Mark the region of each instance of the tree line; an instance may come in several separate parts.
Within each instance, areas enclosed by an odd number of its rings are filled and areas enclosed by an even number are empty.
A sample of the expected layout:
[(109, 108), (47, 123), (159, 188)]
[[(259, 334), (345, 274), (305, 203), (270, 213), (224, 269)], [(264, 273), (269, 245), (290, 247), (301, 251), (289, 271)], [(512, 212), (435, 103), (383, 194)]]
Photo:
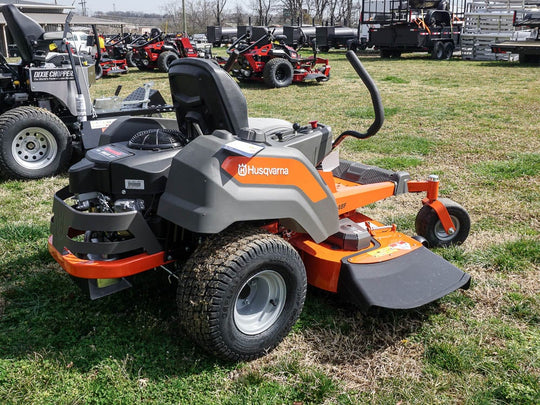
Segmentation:
[[(295, 25), (299, 23), (304, 24), (329, 25), (355, 25), (361, 5), (359, 0), (248, 0), (244, 2), (229, 0), (184, 0), (186, 30), (189, 34), (201, 32), (206, 32), (206, 27), (213, 25), (266, 25)], [(167, 32), (182, 32), (184, 19), (182, 1), (170, 1), (161, 6), (161, 14), (148, 14), (131, 12), (127, 11), (123, 12), (95, 13), (96, 17), (113, 17), (129, 19), (160, 18), (162, 29), (166, 28)]]

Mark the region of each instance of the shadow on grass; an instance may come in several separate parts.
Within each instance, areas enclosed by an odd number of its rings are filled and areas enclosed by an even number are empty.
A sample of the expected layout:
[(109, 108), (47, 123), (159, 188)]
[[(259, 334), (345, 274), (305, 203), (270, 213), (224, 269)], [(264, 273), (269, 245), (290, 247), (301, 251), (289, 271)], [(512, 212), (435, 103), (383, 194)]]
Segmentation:
[[(38, 355), (46, 360), (82, 373), (89, 373), (104, 363), (112, 361), (120, 363), (127, 373), (133, 376), (142, 375), (159, 380), (169, 376), (186, 376), (208, 373), (217, 367), (227, 370), (237, 367), (236, 363), (222, 361), (202, 351), (195, 343), (184, 337), (178, 325), (175, 298), (175, 285), (169, 283), (164, 272), (152, 270), (133, 279), (134, 288), (94, 301), (89, 300), (56, 265), (50, 262), (36, 270), (29, 270), (21, 277), (13, 275), (1, 286), (3, 310), (0, 314), (0, 356), (4, 359), (25, 360)], [(319, 361), (337, 365), (352, 364), (359, 359), (401, 341), (419, 329), (426, 317), (438, 310), (438, 306), (432, 305), (417, 311), (378, 311), (367, 316), (363, 315), (354, 307), (343, 303), (336, 296), (311, 288), (304, 311), (295, 328), (313, 348)], [(36, 262), (44, 262), (42, 255), (38, 255)]]
[(436, 302), (414, 310), (390, 310), (379, 308), (372, 309), (366, 314), (362, 313), (353, 305), (342, 301), (339, 296), (314, 288), (310, 288), (306, 305), (300, 319), (300, 332), (310, 344), (318, 361), (337, 366), (344, 366), (348, 364), (354, 364), (401, 341), (407, 340), (422, 328), (425, 321), (432, 315), (440, 312), (440, 307)]
[(94, 301), (85, 296), (62, 270), (47, 269), (26, 272), (24, 277), (4, 283), (0, 290), (3, 296), (3, 311), (0, 315), (0, 356), (5, 359), (27, 359), (36, 353), (49, 360), (81, 372), (85, 374), (106, 360), (115, 359), (121, 362), (128, 358), (127, 371), (135, 375), (142, 371), (147, 377), (160, 379), (168, 375), (186, 375), (197, 374), (213, 368), (218, 364), (226, 368), (227, 364), (205, 354), (182, 334), (177, 325), (177, 317), (174, 286), (170, 285), (162, 272), (148, 272), (134, 279), (134, 288)]
[[(243, 80), (238, 82), (240, 89), (261, 90), (272, 90), (261, 80), (257, 80)], [(323, 85), (325, 82), (318, 82), (315, 80), (308, 80), (310, 81), (294, 82), (289, 86), (293, 86), (308, 87), (318, 85)]]

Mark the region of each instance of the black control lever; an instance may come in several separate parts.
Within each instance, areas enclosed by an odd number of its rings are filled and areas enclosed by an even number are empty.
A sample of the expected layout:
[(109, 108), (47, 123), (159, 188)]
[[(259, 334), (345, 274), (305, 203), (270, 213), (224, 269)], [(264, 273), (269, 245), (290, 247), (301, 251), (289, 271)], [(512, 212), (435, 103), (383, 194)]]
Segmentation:
[(384, 121), (384, 110), (379, 92), (377, 86), (354, 52), (350, 50), (346, 54), (347, 58), (368, 90), (371, 96), (375, 117), (374, 121), (365, 133), (361, 133), (353, 130), (347, 130), (340, 134), (332, 144), (333, 149), (337, 147), (346, 137), (351, 136), (360, 139), (366, 139), (376, 134), (381, 127)]

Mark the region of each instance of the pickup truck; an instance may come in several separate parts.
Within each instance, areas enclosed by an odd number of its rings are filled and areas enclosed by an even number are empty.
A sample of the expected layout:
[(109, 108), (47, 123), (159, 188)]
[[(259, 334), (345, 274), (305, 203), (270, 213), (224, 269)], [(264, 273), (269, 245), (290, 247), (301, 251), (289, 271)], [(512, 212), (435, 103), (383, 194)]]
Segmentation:
[(492, 52), (497, 53), (509, 53), (518, 54), (520, 63), (540, 63), (540, 11), (526, 12), (519, 15), (515, 10), (514, 15), (514, 26), (528, 27), (530, 30), (515, 31), (512, 40), (496, 43), (491, 46)]

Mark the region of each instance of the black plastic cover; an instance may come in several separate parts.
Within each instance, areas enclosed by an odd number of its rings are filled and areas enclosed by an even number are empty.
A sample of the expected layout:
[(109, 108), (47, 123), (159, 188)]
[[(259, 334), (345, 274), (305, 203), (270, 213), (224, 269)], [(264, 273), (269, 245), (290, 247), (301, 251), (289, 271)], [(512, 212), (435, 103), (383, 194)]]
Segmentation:
[(340, 160), (339, 166), (335, 169), (333, 171), (334, 176), (344, 180), (351, 181), (360, 184), (372, 184), (382, 182), (392, 182), (396, 183), (395, 194), (407, 193), (407, 183), (410, 179), (409, 173), (403, 171), (395, 172), (378, 167), (344, 160)]
[(21, 12), (18, 8), (11, 4), (7, 4), (1, 8), (2, 13), (6, 21), (7, 27), (17, 46), (23, 63), (30, 63), (33, 59), (33, 43), (42, 37), (45, 31), (43, 29), (38, 23), (31, 18)]
[(344, 250), (357, 251), (364, 249), (370, 246), (371, 240), (371, 236), (369, 232), (359, 224), (353, 221), (349, 218), (343, 218), (339, 220), (339, 231), (328, 238), (326, 241)]
[(172, 159), (181, 148), (161, 150), (137, 150), (128, 148), (126, 143), (102, 146), (88, 151), (86, 157), (69, 169), (70, 189), (71, 193), (81, 193), (97, 191), (109, 195), (126, 198), (131, 196), (151, 200), (154, 195), (164, 191)]
[(468, 289), (470, 282), (470, 276), (425, 247), (421, 247), (407, 254), (384, 262), (369, 264), (355, 264), (348, 262), (347, 258), (343, 258), (338, 287), (338, 293), (343, 294), (345, 298), (357, 305), (361, 310), (366, 311), (373, 306), (391, 309), (412, 309), (430, 303), (460, 288)]

